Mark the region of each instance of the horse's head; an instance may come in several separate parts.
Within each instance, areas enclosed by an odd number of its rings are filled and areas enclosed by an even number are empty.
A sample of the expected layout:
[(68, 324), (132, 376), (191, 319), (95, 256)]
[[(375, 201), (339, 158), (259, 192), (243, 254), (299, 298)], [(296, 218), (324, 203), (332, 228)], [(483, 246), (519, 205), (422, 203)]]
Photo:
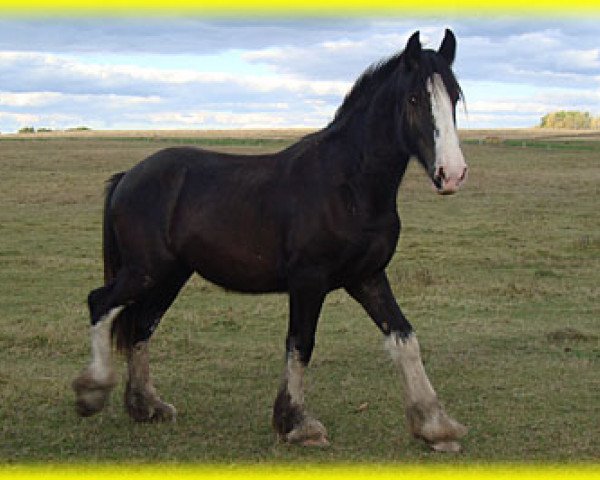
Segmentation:
[(403, 54), (403, 65), (404, 75), (400, 76), (398, 110), (404, 135), (409, 139), (407, 145), (411, 155), (415, 155), (430, 177), (438, 193), (449, 194), (456, 192), (467, 177), (467, 167), (459, 143), (456, 127), (456, 105), (461, 96), (461, 90), (451, 68), (455, 56), (456, 42), (454, 35), (450, 30), (446, 30), (445, 36), (438, 51), (422, 49), (418, 31), (410, 37)]

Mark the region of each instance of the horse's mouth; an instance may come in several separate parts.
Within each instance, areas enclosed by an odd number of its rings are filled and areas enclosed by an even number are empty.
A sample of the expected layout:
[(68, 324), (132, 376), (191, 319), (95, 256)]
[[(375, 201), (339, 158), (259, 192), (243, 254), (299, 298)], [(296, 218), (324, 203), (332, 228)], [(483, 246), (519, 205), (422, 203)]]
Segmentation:
[(438, 194), (444, 195), (448, 195), (456, 193), (460, 188), (465, 181), (467, 177), (467, 168), (466, 165), (461, 174), (458, 178), (454, 177), (447, 177), (443, 168), (439, 167), (436, 172), (432, 178), (432, 183), (434, 188)]

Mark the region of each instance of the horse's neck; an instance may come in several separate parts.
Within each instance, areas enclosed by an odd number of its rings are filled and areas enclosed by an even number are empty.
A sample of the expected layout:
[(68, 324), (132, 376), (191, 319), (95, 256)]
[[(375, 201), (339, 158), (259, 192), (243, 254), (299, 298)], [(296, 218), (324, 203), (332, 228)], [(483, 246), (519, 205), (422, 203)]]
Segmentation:
[[(395, 117), (395, 105), (387, 95), (377, 95), (372, 102), (363, 109), (354, 112), (333, 128), (331, 136), (325, 135), (325, 141), (328, 137), (333, 141), (338, 142), (342, 151), (350, 151), (354, 158), (345, 158), (344, 161), (356, 165), (357, 174), (351, 181), (360, 183), (361, 189), (371, 191), (372, 195), (382, 199), (395, 209), (395, 202), (399, 185), (405, 172), (410, 156), (401, 148)], [(352, 145), (350, 149), (342, 146)]]

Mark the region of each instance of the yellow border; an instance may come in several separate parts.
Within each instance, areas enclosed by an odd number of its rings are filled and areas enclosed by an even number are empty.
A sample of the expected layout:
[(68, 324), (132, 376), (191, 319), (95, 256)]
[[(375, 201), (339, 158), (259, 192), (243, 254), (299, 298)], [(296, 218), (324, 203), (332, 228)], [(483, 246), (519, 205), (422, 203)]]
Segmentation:
[(413, 0), (364, 0), (358, 1), (344, 0), (172, 0), (168, 2), (164, 0), (62, 0), (32, 0), (26, 1), (0, 0), (0, 9), (3, 14), (35, 14), (82, 15), (113, 14), (120, 15), (159, 14), (192, 13), (208, 15), (250, 15), (254, 16), (293, 15), (316, 15), (321, 16), (402, 14), (421, 15), (442, 15), (451, 13), (465, 15), (494, 15), (498, 14), (525, 15), (531, 14), (544, 15), (576, 16), (600, 12), (600, 0), (571, 0), (567, 3), (554, 0), (491, 0), (483, 2), (479, 0), (428, 0), (424, 2)]
[[(67, 16), (78, 15), (154, 15), (190, 13), (201, 15), (234, 16), (286, 16), (301, 15), (320, 16), (406, 14), (417, 16), (456, 14), (469, 16), (508, 14), (512, 16), (535, 15), (585, 16), (600, 13), (600, 0), (570, 0), (568, 4), (554, 0), (495, 0), (483, 2), (479, 0), (429, 0), (425, 2), (402, 0), (364, 0), (359, 2), (350, 0), (197, 0), (55, 0), (51, 2), (44, 0), (0, 0), (1, 15)], [(344, 480), (366, 479), (389, 480), (519, 480), (543, 479), (548, 480), (600, 480), (600, 464), (578, 465), (442, 465), (418, 466), (399, 463), (394, 465), (315, 466), (311, 465), (239, 465), (233, 466), (187, 465), (170, 465), (166, 464), (137, 466), (127, 465), (0, 465), (0, 480), (75, 480), (92, 478), (96, 480), (169, 480), (173, 479), (190, 480), (200, 479), (213, 480), (280, 480), (284, 479), (305, 480), (337, 479)]]
[(528, 480), (536, 479), (553, 480), (600, 480), (600, 465), (561, 465), (539, 466), (507, 465), (485, 466), (472, 465), (442, 466), (427, 466), (404, 465), (400, 463), (393, 465), (325, 466), (282, 465), (240, 466), (186, 466), (174, 465), (138, 466), (96, 466), (86, 465), (70, 466), (60, 465), (38, 466), (8, 466), (0, 467), (0, 480), (76, 480), (93, 478), (95, 480), (173, 480), (280, 480), (292, 478), (296, 480), (320, 480), (325, 479), (354, 480), (358, 479), (391, 480)]

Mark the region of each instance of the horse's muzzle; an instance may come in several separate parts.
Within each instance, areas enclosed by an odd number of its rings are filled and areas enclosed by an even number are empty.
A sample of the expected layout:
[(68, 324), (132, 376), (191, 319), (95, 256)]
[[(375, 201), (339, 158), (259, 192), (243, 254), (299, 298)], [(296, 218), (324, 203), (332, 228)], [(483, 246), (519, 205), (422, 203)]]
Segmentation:
[(442, 166), (436, 168), (436, 170), (432, 180), (437, 193), (444, 195), (452, 194), (457, 192), (462, 184), (466, 181), (468, 168), (465, 165), (459, 175), (449, 175)]

